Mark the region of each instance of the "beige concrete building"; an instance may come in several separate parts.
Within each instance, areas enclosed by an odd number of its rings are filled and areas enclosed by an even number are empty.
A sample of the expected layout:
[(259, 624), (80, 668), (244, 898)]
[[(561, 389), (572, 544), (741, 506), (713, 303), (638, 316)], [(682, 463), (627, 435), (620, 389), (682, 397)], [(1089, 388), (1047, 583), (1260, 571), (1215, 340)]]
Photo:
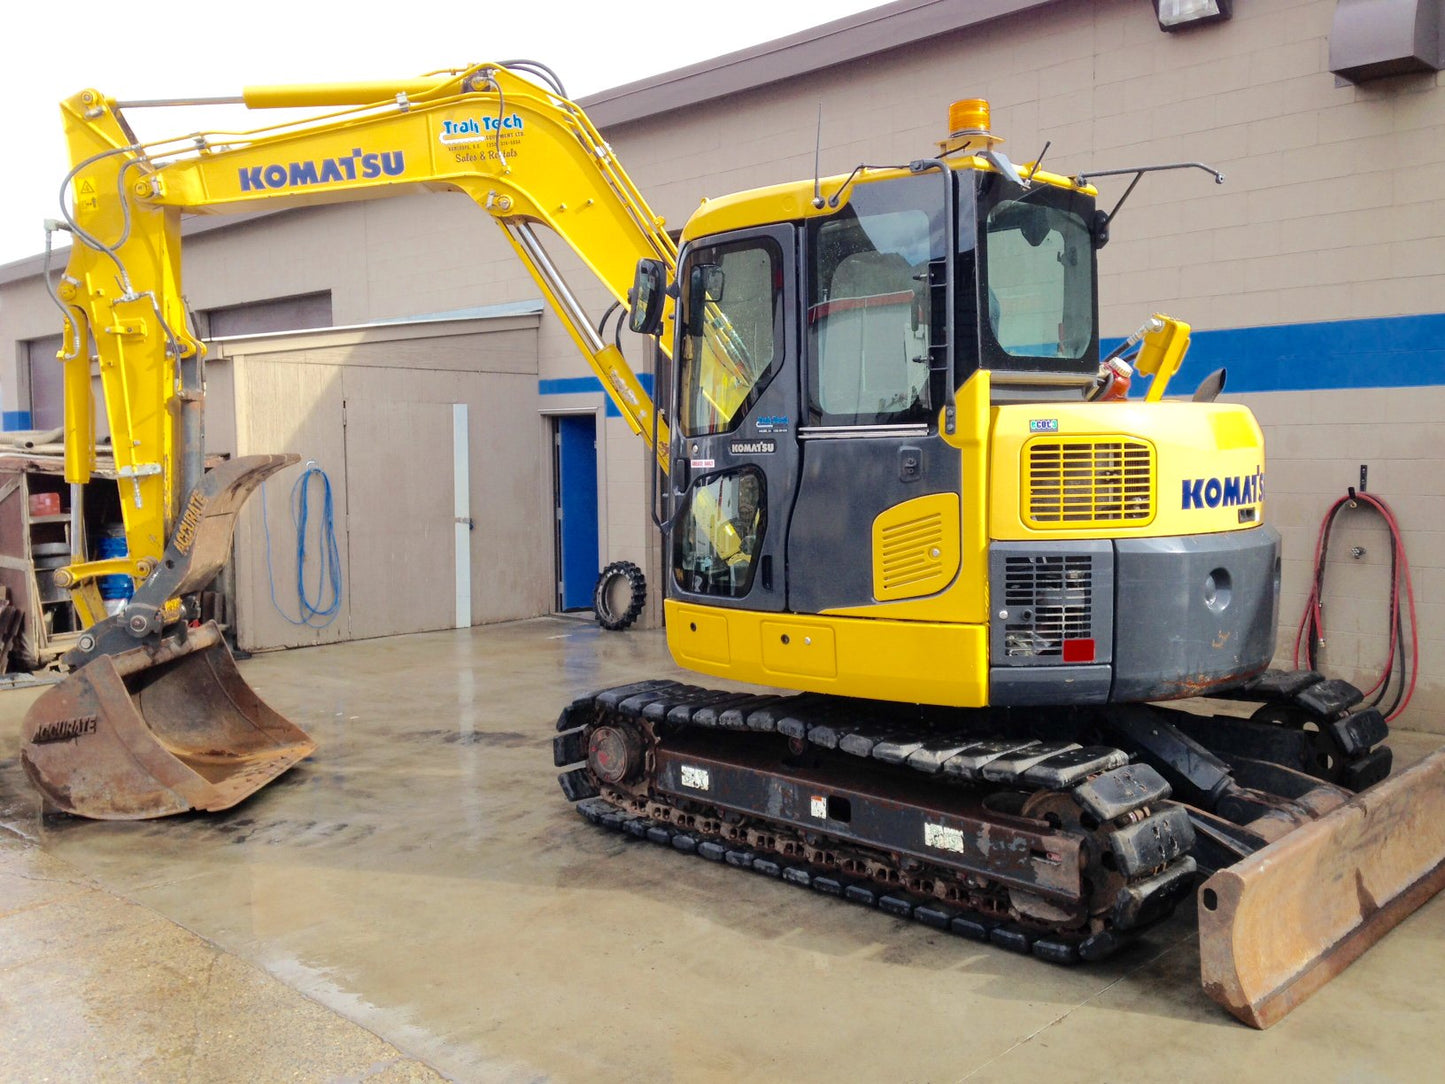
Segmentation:
[[(1269, 439), (1268, 514), (1286, 540), (1279, 657), (1287, 661), (1311, 580), (1316, 535), (1327, 508), (1368, 470), (1368, 488), (1393, 506), (1412, 566), (1420, 683), (1407, 722), (1445, 731), (1445, 443), (1438, 418), (1445, 409), (1445, 107), (1432, 0), (1377, 4), (1364, 32), (1353, 0), (1236, 0), (1232, 19), (1168, 33), (1139, 0), (903, 0), (789, 38), (597, 95), (583, 102), (655, 209), (679, 228), (701, 198), (813, 174), (816, 143), (825, 175), (932, 154), (952, 100), (986, 96), (1011, 157), (1028, 162), (1047, 144), (1050, 169), (1070, 173), (1185, 161), (1204, 161), (1227, 175), (1221, 186), (1197, 170), (1146, 177), (1121, 211), (1101, 260), (1101, 332), (1122, 338), (1156, 310), (1191, 321), (1197, 332), (1180, 388), (1226, 364), (1229, 397), (1254, 408)], [(292, 450), (351, 480), (387, 470), (410, 455), (436, 464), (453, 446), (418, 436), (442, 424), (437, 404), (470, 404), (472, 622), (545, 614), (560, 607), (549, 442), (577, 419), (595, 420), (597, 561), (634, 560), (660, 583), (644, 450), (608, 406), (554, 315), (530, 307), (538, 293), (491, 222), (462, 196), (427, 195), (211, 222), (191, 233), (186, 254), (187, 295), (221, 340), (213, 380), (236, 394), (215, 429), (216, 451)], [(1388, 653), (1390, 554), (1386, 532), (1358, 511), (1346, 511), (1332, 541), (1326, 581), (1325, 670), (1370, 685)], [(37, 259), (0, 268), (0, 395), (10, 428), (47, 424), (56, 416), (50, 358), (57, 315), (43, 292)], [(351, 572), (347, 623), (328, 632), (256, 633), (252, 643), (299, 643), (401, 630), (367, 623), (361, 604), (409, 606), (433, 585), (447, 604), (419, 603), (415, 629), (449, 623), (453, 577), (443, 548), (397, 597), (365, 593), (372, 566)], [(426, 470), (385, 480), (370, 497), (346, 487), (338, 496), (338, 529), (356, 538), (365, 515), (390, 515), (388, 498), (427, 483), (450, 495), (453, 479)], [(417, 410), (367, 413), (338, 448), (335, 425), (307, 422), (321, 402), (418, 403)], [(265, 610), (263, 573), (245, 556), (238, 571), (242, 616)], [(428, 348), (426, 324), (374, 325), (451, 314), (446, 350)], [(1128, 178), (1099, 178), (1103, 208), (1123, 195)], [(240, 535), (242, 553), (255, 554), (259, 509)], [(378, 545), (365, 560), (396, 563), (398, 551)], [(268, 508), (274, 527), (286, 501), (275, 485)], [(601, 290), (579, 291), (600, 316)], [(507, 520), (489, 534), (482, 514)], [(347, 331), (291, 333), (320, 324)], [(377, 440), (392, 454), (366, 457)]]

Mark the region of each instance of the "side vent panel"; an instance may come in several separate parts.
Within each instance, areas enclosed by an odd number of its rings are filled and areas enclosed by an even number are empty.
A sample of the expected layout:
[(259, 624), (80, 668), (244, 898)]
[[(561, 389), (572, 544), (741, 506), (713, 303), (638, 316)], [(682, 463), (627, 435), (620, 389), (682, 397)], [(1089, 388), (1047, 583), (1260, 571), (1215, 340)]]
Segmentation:
[(940, 493), (920, 497), (889, 508), (875, 518), (872, 529), (873, 595), (879, 602), (922, 597), (938, 593), (951, 584), (958, 573), (961, 553), (960, 528), (960, 502), (957, 493)]

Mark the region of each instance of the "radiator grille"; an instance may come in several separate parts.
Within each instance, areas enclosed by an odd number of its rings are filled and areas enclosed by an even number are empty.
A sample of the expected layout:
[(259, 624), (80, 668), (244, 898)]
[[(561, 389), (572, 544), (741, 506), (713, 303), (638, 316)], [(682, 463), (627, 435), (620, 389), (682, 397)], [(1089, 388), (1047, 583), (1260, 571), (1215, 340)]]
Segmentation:
[(1067, 441), (1049, 440), (1033, 442), (1027, 446), (1023, 515), (1028, 526), (1041, 529), (1084, 528), (1123, 524), (1144, 525), (1153, 519), (1155, 458), (1152, 446), (1144, 441), (1104, 437)]
[(1011, 556), (1006, 559), (1004, 571), (1004, 607), (1008, 614), (1004, 629), (1004, 650), (1007, 657), (1062, 657), (1064, 640), (1093, 638), (1093, 559), (1087, 555), (1063, 555), (1059, 556)]

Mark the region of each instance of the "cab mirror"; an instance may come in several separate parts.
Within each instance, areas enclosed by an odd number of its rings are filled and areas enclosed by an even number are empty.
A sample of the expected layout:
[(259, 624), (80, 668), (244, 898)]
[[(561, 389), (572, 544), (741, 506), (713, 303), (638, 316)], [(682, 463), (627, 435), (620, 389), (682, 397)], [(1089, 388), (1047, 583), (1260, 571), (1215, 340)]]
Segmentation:
[(693, 264), (689, 270), (688, 279), (686, 330), (689, 335), (696, 336), (703, 334), (704, 316), (708, 304), (714, 304), (722, 300), (724, 276), (722, 268), (716, 264)]
[(666, 302), (666, 266), (662, 261), (651, 259), (640, 259), (637, 265), (633, 286), (629, 293), (629, 327), (635, 333), (645, 335), (657, 335), (661, 328)]
[(725, 276), (722, 266), (715, 264), (705, 264), (697, 266), (696, 271), (700, 274), (705, 301), (713, 303), (720, 303), (723, 299)]
[(1090, 230), (1093, 246), (1096, 250), (1102, 248), (1108, 243), (1110, 235), (1110, 217), (1108, 213), (1102, 210), (1095, 210), (1090, 225)]

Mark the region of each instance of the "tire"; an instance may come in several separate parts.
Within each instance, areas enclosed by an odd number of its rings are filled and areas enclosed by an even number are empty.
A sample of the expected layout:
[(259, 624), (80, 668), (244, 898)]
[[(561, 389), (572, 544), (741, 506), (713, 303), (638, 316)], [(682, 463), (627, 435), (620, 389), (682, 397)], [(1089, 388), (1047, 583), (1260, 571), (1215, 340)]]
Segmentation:
[[(619, 631), (631, 626), (643, 610), (646, 600), (646, 585), (644, 576), (640, 568), (631, 562), (619, 561), (610, 564), (602, 570), (594, 589), (593, 606), (597, 621), (603, 628), (613, 631)], [(622, 594), (625, 580), (627, 606), (619, 612), (614, 605), (614, 600)]]

